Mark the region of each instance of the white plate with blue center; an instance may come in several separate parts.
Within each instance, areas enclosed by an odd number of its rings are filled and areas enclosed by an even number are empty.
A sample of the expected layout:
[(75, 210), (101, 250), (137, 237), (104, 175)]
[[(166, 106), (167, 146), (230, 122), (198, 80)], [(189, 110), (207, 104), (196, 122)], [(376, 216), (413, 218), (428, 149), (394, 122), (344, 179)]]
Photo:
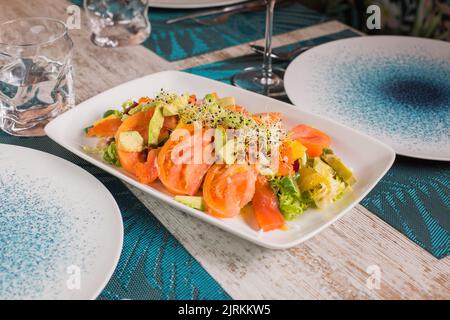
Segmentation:
[(123, 237), (123, 227), (119, 208), (106, 187), (86, 171), (67, 161), (46, 153), (21, 147), (0, 144), (0, 300), (9, 299), (93, 299), (97, 297), (113, 273), (121, 252)]
[(450, 43), (435, 40), (396, 36), (373, 36), (353, 38), (335, 41), (316, 47), (301, 55), (290, 64), (285, 74), (285, 86), (287, 94), (293, 103), (302, 109), (327, 117), (370, 135), (390, 145), (400, 155), (426, 159), (450, 161)]

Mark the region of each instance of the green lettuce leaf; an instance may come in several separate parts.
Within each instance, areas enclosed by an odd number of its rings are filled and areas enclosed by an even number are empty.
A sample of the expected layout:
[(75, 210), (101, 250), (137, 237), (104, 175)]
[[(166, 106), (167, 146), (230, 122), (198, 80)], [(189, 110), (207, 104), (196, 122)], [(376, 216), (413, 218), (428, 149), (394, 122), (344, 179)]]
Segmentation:
[(286, 176), (288, 177), (273, 178), (271, 181), (271, 185), (277, 194), (279, 202), (279, 207), (281, 212), (286, 220), (291, 220), (304, 213), (305, 210), (313, 204), (313, 201), (311, 197), (309, 192), (305, 192), (301, 193), (298, 188), (296, 180), (297, 180), (297, 176)]
[(111, 142), (108, 146), (107, 145), (103, 151), (103, 160), (108, 163), (112, 164), (119, 167), (121, 166), (118, 156), (117, 151), (117, 147), (115, 142)]

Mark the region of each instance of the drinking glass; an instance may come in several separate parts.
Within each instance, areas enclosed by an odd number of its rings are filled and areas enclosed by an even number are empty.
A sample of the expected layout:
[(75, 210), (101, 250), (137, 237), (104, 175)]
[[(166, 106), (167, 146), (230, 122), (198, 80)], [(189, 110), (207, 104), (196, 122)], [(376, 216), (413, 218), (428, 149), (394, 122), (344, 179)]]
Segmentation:
[(84, 0), (84, 6), (92, 32), (91, 39), (94, 44), (101, 47), (114, 47), (140, 44), (150, 35), (151, 27), (148, 18), (148, 7), (147, 0)]
[(272, 51), (272, 39), (273, 21), (274, 9), (276, 0), (266, 0), (266, 15), (265, 38), (265, 48), (262, 66), (246, 68), (232, 77), (231, 81), (233, 85), (268, 96), (279, 96), (285, 94), (283, 80), (284, 70), (280, 68), (273, 68), (272, 65), (271, 55)]
[(73, 81), (73, 71), (71, 61), (73, 43), (68, 34), (65, 24), (61, 21), (49, 18), (21, 18), (5, 22), (0, 24), (0, 128), (11, 135), (22, 136), (40, 136), (45, 135), (44, 130), (45, 125), (51, 120), (74, 105)]

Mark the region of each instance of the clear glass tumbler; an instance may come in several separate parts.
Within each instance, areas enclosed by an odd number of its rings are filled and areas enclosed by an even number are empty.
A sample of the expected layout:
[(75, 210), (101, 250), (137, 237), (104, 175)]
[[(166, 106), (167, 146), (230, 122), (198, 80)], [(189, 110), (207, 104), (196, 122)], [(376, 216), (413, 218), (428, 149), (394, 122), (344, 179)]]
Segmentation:
[(91, 39), (94, 44), (101, 47), (115, 47), (140, 44), (145, 41), (150, 34), (151, 28), (148, 18), (148, 7), (147, 0), (84, 0), (84, 7), (87, 14), (92, 32)]
[(40, 136), (45, 135), (44, 128), (49, 121), (70, 108), (74, 106), (73, 79), (73, 71), (71, 62), (73, 43), (68, 34), (65, 24), (61, 21), (49, 18), (21, 18), (9, 21), (0, 24), (0, 128), (11, 135), (24, 136)]

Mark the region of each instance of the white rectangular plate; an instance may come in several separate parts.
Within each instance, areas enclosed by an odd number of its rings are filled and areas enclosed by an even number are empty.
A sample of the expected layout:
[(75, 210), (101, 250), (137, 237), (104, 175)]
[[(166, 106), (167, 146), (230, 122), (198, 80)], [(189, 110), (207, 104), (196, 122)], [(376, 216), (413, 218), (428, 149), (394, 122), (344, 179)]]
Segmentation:
[[(325, 118), (311, 114), (289, 104), (216, 81), (182, 72), (166, 71), (153, 74), (128, 82), (106, 91), (80, 104), (49, 123), (45, 129), (48, 136), (59, 144), (82, 158), (151, 195), (185, 212), (238, 236), (265, 247), (275, 249), (289, 248), (302, 242), (316, 234), (341, 217), (358, 203), (376, 184), (392, 165), (395, 157), (394, 151), (384, 144), (352, 129)], [(304, 123), (325, 131), (332, 139), (332, 148), (354, 172), (358, 182), (353, 186), (353, 191), (324, 210), (310, 209), (297, 219), (288, 223), (288, 230), (280, 230), (263, 233), (253, 230), (239, 217), (228, 219), (217, 219), (203, 212), (190, 208), (175, 201), (157, 185), (149, 186), (138, 182), (118, 168), (107, 164), (83, 151), (82, 145), (95, 145), (96, 139), (86, 138), (83, 129), (89, 126), (108, 109), (120, 107), (122, 102), (130, 98), (136, 99), (142, 96), (152, 96), (162, 89), (179, 93), (190, 93), (202, 96), (211, 92), (217, 92), (219, 96), (234, 96), (238, 104), (253, 112), (271, 111), (284, 113), (283, 121), (288, 129), (296, 124)]]

